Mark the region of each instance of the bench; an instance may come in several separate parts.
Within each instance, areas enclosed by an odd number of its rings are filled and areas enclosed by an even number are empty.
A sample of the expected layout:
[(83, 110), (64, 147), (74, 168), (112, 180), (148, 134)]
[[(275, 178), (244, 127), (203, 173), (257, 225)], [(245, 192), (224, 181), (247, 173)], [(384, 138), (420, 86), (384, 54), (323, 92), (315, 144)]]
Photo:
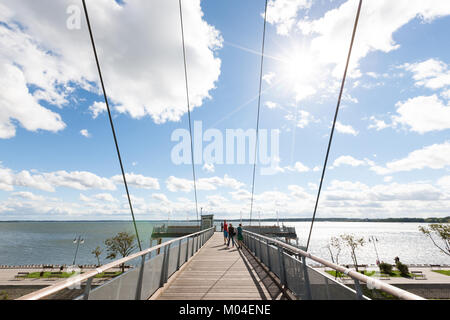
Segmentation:
[(26, 276), (30, 273), (28, 272), (18, 272), (16, 276), (15, 274), (15, 279), (19, 279), (21, 280), (26, 278)]
[(442, 266), (438, 264), (434, 264), (430, 265), (430, 266), (432, 270), (435, 269), (441, 269)]
[(390, 275), (386, 273), (380, 272), (376, 272), (375, 276), (376, 274), (377, 278), (378, 276), (380, 280), (390, 280)]
[(426, 278), (422, 271), (412, 271), (409, 273), (411, 273), (414, 279), (419, 280), (426, 280)]

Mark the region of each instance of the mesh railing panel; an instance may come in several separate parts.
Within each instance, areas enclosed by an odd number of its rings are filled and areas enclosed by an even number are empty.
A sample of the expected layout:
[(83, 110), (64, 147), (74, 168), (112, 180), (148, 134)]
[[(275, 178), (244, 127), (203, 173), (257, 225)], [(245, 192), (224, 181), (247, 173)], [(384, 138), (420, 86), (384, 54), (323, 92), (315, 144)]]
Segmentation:
[(186, 258), (187, 242), (185, 241), (183, 241), (181, 245), (180, 262), (180, 266), (187, 261)]
[[(267, 250), (266, 240), (261, 240), (254, 236), (246, 234), (243, 239), (246, 245), (278, 278), (285, 283), (288, 288), (292, 291), (297, 298), (302, 300), (310, 298), (314, 300), (353, 300), (357, 299), (356, 291), (328, 277), (308, 266), (306, 266), (307, 277), (305, 277), (305, 270), (303, 262), (296, 257), (290, 255), (285, 252), (281, 255), (277, 246), (272, 243)], [(283, 261), (280, 261), (280, 257), (283, 257)]]
[(147, 261), (144, 270), (141, 299), (148, 299), (160, 286), (161, 279), (161, 275), (163, 260), (163, 253), (152, 258), (151, 260)]
[(302, 262), (297, 259), (286, 254), (283, 254), (284, 258), (285, 274), (287, 287), (300, 299), (305, 299), (306, 297), (305, 291), (304, 266)]
[[(177, 245), (170, 248), (169, 260), (168, 263), (169, 263), (168, 268), (168, 277), (169, 277), (177, 270), (178, 256), (179, 246)], [(180, 259), (181, 261), (181, 256)]]
[(137, 284), (139, 275), (140, 268), (134, 268), (119, 276), (115, 278), (103, 285), (91, 291), (89, 295), (89, 300), (128, 300), (135, 299), (136, 295)]

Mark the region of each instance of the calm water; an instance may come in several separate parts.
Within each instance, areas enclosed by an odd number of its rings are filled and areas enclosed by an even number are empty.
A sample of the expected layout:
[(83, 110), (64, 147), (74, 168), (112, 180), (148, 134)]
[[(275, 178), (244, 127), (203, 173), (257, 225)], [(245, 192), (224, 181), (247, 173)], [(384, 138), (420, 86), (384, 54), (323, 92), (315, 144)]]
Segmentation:
[[(76, 246), (73, 242), (75, 236), (81, 234), (85, 241), (79, 248), (76, 264), (96, 264), (96, 259), (90, 252), (97, 246), (103, 246), (104, 240), (122, 231), (134, 231), (132, 222), (0, 222), (0, 264), (14, 265), (31, 264), (71, 264), (74, 257)], [(349, 233), (366, 237), (372, 235), (378, 238), (377, 248), (381, 260), (393, 263), (394, 257), (399, 256), (402, 262), (410, 264), (450, 264), (450, 259), (433, 246), (430, 240), (418, 231), (418, 226), (422, 223), (379, 223), (357, 222), (315, 222), (310, 248), (311, 253), (330, 260), (329, 251), (325, 248), (331, 236), (337, 236), (343, 233)], [(376, 254), (372, 243), (367, 243), (363, 248), (358, 250), (358, 262), (362, 264), (374, 264), (376, 260)], [(150, 244), (149, 240), (154, 225), (162, 223), (148, 222), (138, 222), (138, 228), (143, 247), (148, 248)], [(296, 222), (285, 224), (291, 226), (295, 225), (300, 245), (306, 245), (310, 222)], [(352, 263), (348, 250), (344, 248), (339, 259), (339, 263)], [(102, 263), (107, 263), (105, 251), (101, 258)]]

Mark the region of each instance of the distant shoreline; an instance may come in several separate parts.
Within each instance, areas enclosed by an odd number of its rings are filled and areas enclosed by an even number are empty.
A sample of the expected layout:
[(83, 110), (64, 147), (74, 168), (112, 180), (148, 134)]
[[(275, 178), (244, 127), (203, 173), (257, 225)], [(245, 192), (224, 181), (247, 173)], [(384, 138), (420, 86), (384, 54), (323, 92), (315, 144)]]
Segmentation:
[[(450, 216), (446, 217), (440, 218), (433, 217), (429, 218), (375, 218), (371, 219), (365, 218), (316, 218), (315, 221), (320, 222), (391, 222), (414, 223), (450, 223)], [(91, 222), (95, 223), (104, 222), (132, 222), (132, 220), (4, 220), (0, 222), (1, 223), (28, 222), (68, 222)], [(264, 222), (310, 222), (312, 218), (297, 218), (277, 219), (271, 218), (269, 219), (252, 219), (253, 222), (259, 221)], [(136, 220), (136, 222), (145, 222), (166, 223), (168, 219), (164, 219), (160, 220)], [(170, 220), (170, 222), (186, 222), (186, 220)], [(241, 221), (240, 219), (227, 219), (227, 221)], [(194, 222), (198, 220), (191, 219), (187, 222)], [(242, 219), (243, 222), (249, 222), (249, 219)], [(223, 219), (214, 219), (217, 221), (221, 221)]]

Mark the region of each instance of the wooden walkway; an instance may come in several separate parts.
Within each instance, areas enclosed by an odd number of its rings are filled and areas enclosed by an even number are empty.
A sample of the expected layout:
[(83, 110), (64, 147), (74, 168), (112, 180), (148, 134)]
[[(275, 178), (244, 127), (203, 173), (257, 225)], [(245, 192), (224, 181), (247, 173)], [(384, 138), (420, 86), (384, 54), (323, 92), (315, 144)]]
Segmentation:
[(169, 282), (156, 299), (169, 300), (263, 300), (280, 298), (280, 291), (274, 282), (262, 269), (248, 253), (245, 249), (239, 250), (235, 247), (228, 248), (224, 245), (222, 233), (216, 232), (197, 254), (186, 264), (182, 270), (172, 276), (175, 279), (169, 279)]

